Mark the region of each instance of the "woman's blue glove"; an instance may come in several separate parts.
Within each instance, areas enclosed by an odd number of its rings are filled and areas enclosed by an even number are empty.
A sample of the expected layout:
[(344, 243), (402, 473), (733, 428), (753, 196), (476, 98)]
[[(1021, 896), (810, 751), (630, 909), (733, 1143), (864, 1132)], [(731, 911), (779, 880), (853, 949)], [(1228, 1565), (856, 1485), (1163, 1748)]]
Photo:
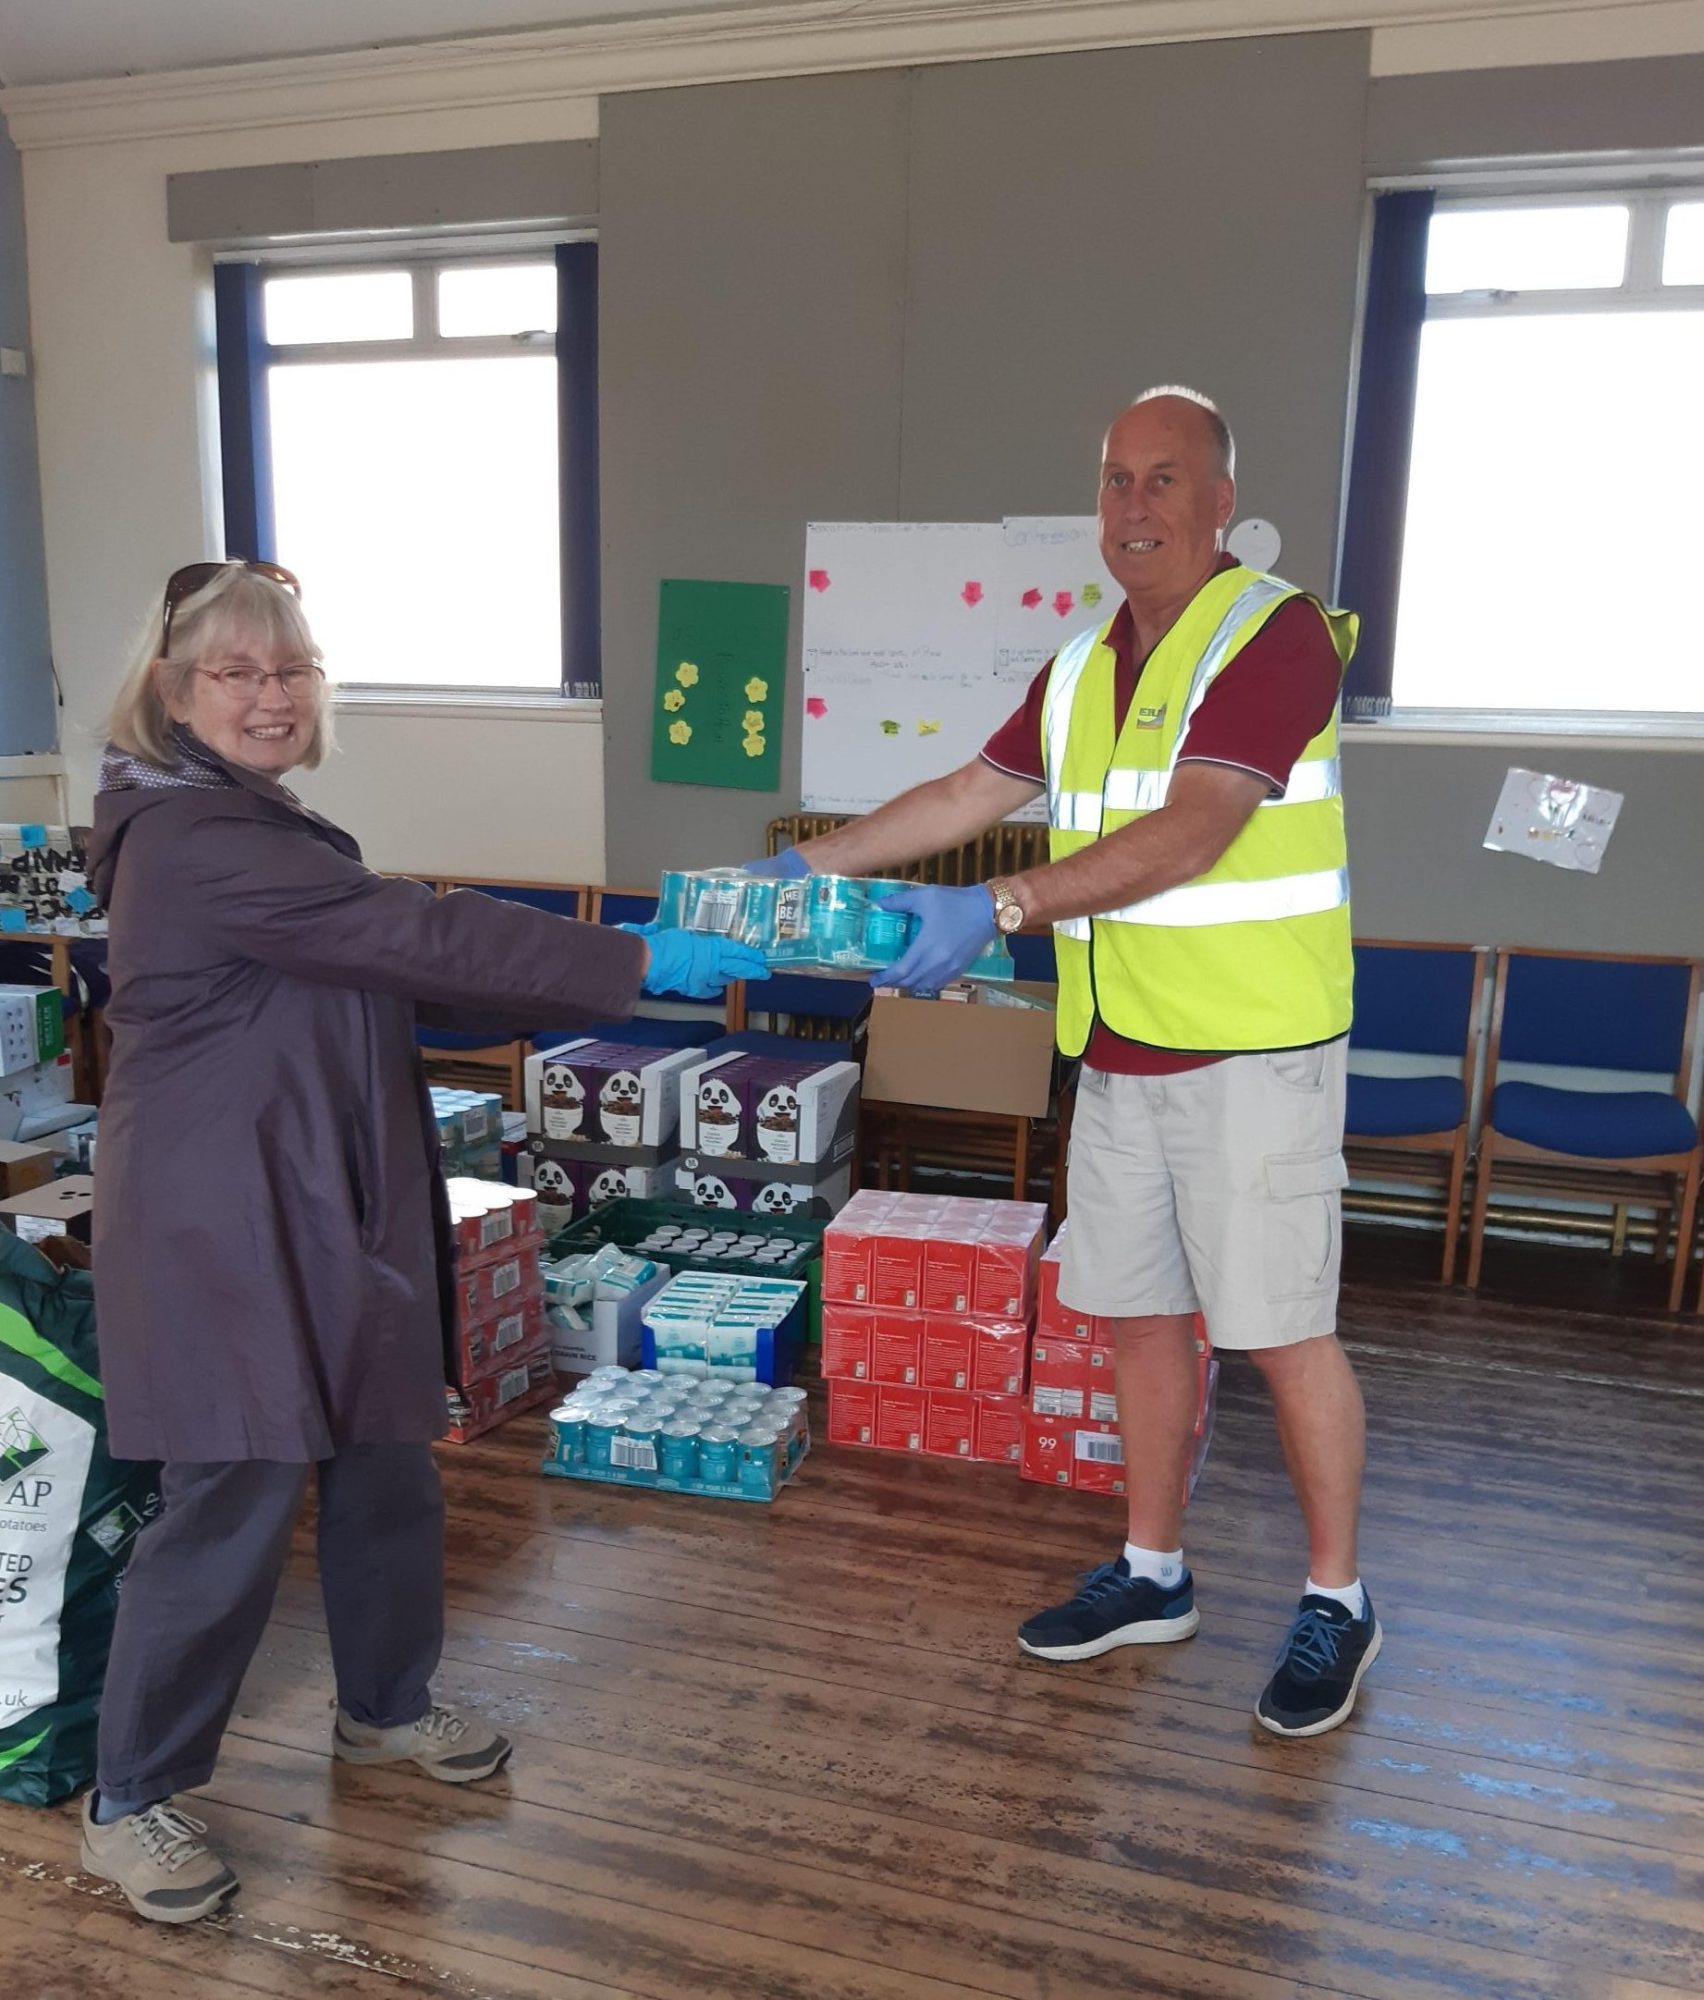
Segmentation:
[(955, 979), (980, 956), (997, 932), (992, 894), (986, 886), (953, 887), (934, 885), (907, 889), (880, 899), (878, 909), (908, 912), (921, 919), (920, 931), (900, 959), (872, 977), (871, 984), (915, 991), (937, 991)]
[(763, 857), (741, 865), (741, 872), (758, 877), (795, 879), (807, 876), (813, 872), (809, 863), (797, 847), (787, 847), (775, 856)]
[(760, 952), (750, 946), (709, 934), (678, 929), (658, 929), (646, 936), (650, 954), (642, 990), (649, 994), (680, 993), (694, 999), (714, 999), (732, 982), (761, 980), (770, 977), (770, 968)]

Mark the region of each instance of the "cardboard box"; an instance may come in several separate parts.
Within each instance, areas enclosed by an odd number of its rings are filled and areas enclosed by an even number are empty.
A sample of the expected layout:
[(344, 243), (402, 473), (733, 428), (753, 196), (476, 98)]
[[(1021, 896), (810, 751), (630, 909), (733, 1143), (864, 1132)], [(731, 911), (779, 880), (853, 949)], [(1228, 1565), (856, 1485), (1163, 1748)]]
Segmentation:
[(1016, 1464), (1021, 1460), (1025, 1414), (1023, 1397), (1014, 1395), (978, 1394), (975, 1398), (977, 1414), (974, 1456), (981, 1462)]
[(932, 1455), (969, 1459), (975, 1456), (977, 1420), (977, 1399), (967, 1392), (939, 1390), (929, 1392), (925, 1431), (925, 1450)]
[(53, 1147), (37, 1144), (23, 1144), (6, 1140), (0, 1142), (0, 1199), (7, 1199), (46, 1185), (53, 1178), (57, 1155)]
[(877, 1440), (877, 1421), (880, 1392), (874, 1384), (834, 1381), (829, 1386), (828, 1436), (831, 1443), (852, 1445), (873, 1446)]
[(925, 1244), (921, 1303), (930, 1312), (963, 1315), (972, 1311), (976, 1284), (977, 1252), (974, 1240), (931, 1239)]
[(901, 1222), (883, 1228), (875, 1237), (871, 1260), (871, 1300), (878, 1306), (917, 1308), (921, 1304), (923, 1285), (923, 1266), (926, 1238), (920, 1225)]
[(875, 1382), (897, 1386), (916, 1386), (921, 1384), (925, 1319), (921, 1313), (877, 1309), (871, 1315), (873, 1323), (870, 1377)]
[(587, 1037), (569, 1041), (528, 1057), (524, 1068), (528, 1131), (553, 1145), (596, 1146), (649, 1151), (653, 1165), (658, 1149), (674, 1150), (679, 1124), (681, 1075), (705, 1058), (703, 1049), (668, 1051)]
[(872, 1101), (1033, 1117), (1046, 1116), (1052, 1098), (1054, 1071), (1055, 988), (1016, 982), (1000, 990), (1034, 1001), (1036, 1005), (954, 1004), (878, 994), (872, 1007), (864, 1076), (864, 1094)]
[(977, 1314), (1009, 1319), (1029, 1318), (1034, 1314), (1038, 1270), (1045, 1224), (1045, 1211), (1039, 1204), (1014, 1203), (977, 1242), (973, 1309)]
[(516, 1306), (542, 1296), (543, 1286), (537, 1246), (465, 1267), (458, 1266), (455, 1277), (457, 1308), (461, 1322), (471, 1323), (514, 1310)]
[(972, 1387), (973, 1361), (976, 1345), (976, 1329), (971, 1322), (955, 1316), (929, 1314), (924, 1321), (921, 1381), (930, 1390), (968, 1390)]
[(1087, 1422), (1074, 1426), (1072, 1441), (1072, 1484), (1075, 1490), (1108, 1494), (1123, 1494), (1126, 1490), (1122, 1441), (1113, 1424)]
[(1021, 1323), (977, 1321), (975, 1327), (971, 1388), (979, 1393), (1021, 1396), (1026, 1384), (1029, 1342), (1028, 1328)]
[(845, 1207), (851, 1197), (851, 1162), (829, 1166), (779, 1167), (766, 1163), (713, 1159), (697, 1154), (685, 1154), (674, 1170), (675, 1192), (698, 1206), (766, 1216), (832, 1217)]
[(1072, 1448), (1074, 1425), (1071, 1419), (1030, 1413), (1023, 1418), (1020, 1472), (1025, 1480), (1068, 1488), (1072, 1485), (1074, 1465)]
[(25, 1241), (38, 1242), (49, 1236), (65, 1234), (87, 1244), (91, 1240), (94, 1184), (89, 1176), (68, 1176), (0, 1201), (0, 1223)]
[(489, 1376), (509, 1370), (552, 1348), (552, 1328), (546, 1316), (542, 1297), (527, 1300), (512, 1311), (458, 1327), (453, 1344), (451, 1371), (455, 1385), (464, 1388)]
[(783, 1166), (808, 1165), (848, 1158), (854, 1148), (860, 1073), (857, 1063), (767, 1058), (736, 1051), (701, 1061), (682, 1074), (680, 1118), (681, 1150), (708, 1158), (762, 1160)]
[(547, 1351), (463, 1389), (448, 1387), (446, 1395), (450, 1424), (446, 1442), (463, 1444), (518, 1415), (554, 1400), (558, 1387)]
[(874, 1313), (872, 1308), (829, 1304), (824, 1306), (822, 1316), (821, 1372), (826, 1380), (871, 1380), (873, 1345)]
[(563, 1158), (560, 1151), (546, 1152), (545, 1143), (533, 1138), (521, 1160), (522, 1183), (537, 1195), (539, 1223), (546, 1237), (553, 1236), (572, 1221), (616, 1199), (627, 1197), (643, 1199), (665, 1198), (673, 1193), (674, 1163), (669, 1159), (658, 1165), (612, 1161), (602, 1158)]
[(878, 1389), (876, 1443), (879, 1449), (920, 1453), (924, 1447), (927, 1425), (928, 1393), (920, 1388), (884, 1385)]
[(671, 1281), (666, 1269), (630, 1293), (594, 1301), (589, 1310), (581, 1309), (577, 1315), (587, 1323), (577, 1327), (563, 1309), (546, 1307), (545, 1316), (551, 1332), (551, 1354), (557, 1372), (579, 1375), (610, 1364), (631, 1368), (640, 1366), (645, 1335), (642, 1320), (644, 1306)]
[(57, 1059), (64, 1051), (64, 996), (57, 987), (0, 983), (0, 1075), (8, 1077)]

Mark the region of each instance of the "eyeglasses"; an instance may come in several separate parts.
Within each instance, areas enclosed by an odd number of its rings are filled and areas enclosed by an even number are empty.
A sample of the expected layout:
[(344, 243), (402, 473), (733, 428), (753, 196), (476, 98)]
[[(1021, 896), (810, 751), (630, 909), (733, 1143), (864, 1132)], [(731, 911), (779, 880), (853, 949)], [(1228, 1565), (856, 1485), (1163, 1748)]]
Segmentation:
[(160, 651), (162, 657), (168, 656), (171, 625), (176, 609), (187, 599), (211, 583), (224, 569), (239, 567), (262, 576), (286, 589), (300, 601), (302, 594), (300, 583), (293, 573), (279, 565), (270, 562), (234, 559), (224, 562), (200, 562), (180, 568), (168, 580), (165, 590)]
[(195, 671), (218, 684), (226, 694), (235, 699), (250, 700), (258, 698), (269, 681), (276, 678), (284, 695), (292, 701), (305, 698), (316, 691), (325, 679), (323, 668), (318, 663), (300, 662), (273, 669), (244, 664), (213, 668), (196, 667)]

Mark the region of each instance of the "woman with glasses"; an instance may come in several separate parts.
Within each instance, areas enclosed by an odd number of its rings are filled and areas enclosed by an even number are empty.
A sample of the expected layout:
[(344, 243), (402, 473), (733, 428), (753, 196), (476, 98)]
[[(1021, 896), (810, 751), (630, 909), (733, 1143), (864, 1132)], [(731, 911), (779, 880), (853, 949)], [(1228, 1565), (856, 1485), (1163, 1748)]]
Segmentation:
[(431, 1699), (443, 1628), (442, 1497), (430, 1445), (445, 1430), (444, 1331), (451, 1300), (446, 1206), (414, 1029), (419, 1017), (475, 1028), (627, 1018), (642, 989), (714, 996), (728, 979), (766, 976), (761, 958), (742, 947), (673, 930), (639, 936), (369, 872), (352, 837), (302, 806), (281, 781), (325, 756), (332, 718), (319, 656), (292, 575), (274, 566), (234, 563), (178, 571), (119, 695), (101, 775), (90, 868), (110, 920), (112, 1067), (102, 1110), (94, 1254), (110, 1447), (115, 1457), (162, 1461), (163, 1512), (141, 1534), (123, 1586), (100, 1726), (97, 1786), (84, 1805), (83, 1866), (120, 1886), (144, 1917), (183, 1923), (217, 1910), (238, 1884), (172, 1796), (207, 1783), (239, 1687), (267, 1620), (311, 1470), (317, 1469), (319, 1560), (337, 1697), (332, 1754), (355, 1763), (409, 1763), (450, 1784), (492, 1776), (511, 1753), (503, 1736)]

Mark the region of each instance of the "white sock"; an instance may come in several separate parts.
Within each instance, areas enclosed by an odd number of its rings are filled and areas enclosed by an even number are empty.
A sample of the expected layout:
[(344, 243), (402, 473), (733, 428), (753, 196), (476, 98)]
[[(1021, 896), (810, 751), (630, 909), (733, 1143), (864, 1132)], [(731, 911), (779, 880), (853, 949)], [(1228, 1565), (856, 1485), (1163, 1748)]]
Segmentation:
[(1357, 1619), (1365, 1618), (1366, 1610), (1366, 1594), (1359, 1578), (1347, 1586), (1331, 1587), (1319, 1585), (1310, 1575), (1305, 1586), (1305, 1594), (1323, 1597), (1341, 1604)]
[(1183, 1573), (1182, 1549), (1164, 1552), (1127, 1542), (1122, 1553), (1133, 1578), (1148, 1578), (1167, 1588), (1175, 1587), (1181, 1580)]

